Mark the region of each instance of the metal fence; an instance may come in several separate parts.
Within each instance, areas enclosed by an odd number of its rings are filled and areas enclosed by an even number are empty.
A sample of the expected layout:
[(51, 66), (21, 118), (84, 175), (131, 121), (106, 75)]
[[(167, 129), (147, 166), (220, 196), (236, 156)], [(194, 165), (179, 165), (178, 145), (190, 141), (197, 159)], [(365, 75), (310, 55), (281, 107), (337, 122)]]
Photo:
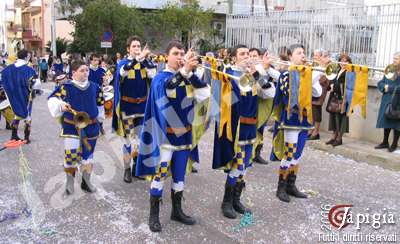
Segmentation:
[(400, 4), (388, 5), (310, 10), (292, 11), (277, 11), (266, 13), (257, 13), (253, 15), (233, 15), (227, 16), (226, 25), (226, 46), (231, 47), (238, 44), (244, 44), (250, 47), (266, 48), (272, 52), (277, 53), (280, 47), (298, 43), (305, 45), (307, 55), (311, 57), (312, 50), (322, 48), (337, 54), (343, 52), (349, 53), (355, 63), (383, 67), (392, 62), (392, 54), (400, 49)]

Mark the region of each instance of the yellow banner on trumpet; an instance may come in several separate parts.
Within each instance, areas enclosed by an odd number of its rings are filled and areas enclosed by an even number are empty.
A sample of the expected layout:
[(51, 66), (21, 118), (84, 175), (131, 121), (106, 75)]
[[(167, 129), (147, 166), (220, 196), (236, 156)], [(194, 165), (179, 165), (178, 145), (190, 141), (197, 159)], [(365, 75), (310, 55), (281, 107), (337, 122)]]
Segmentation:
[(307, 117), (307, 121), (309, 124), (313, 124), (312, 107), (312, 66), (296, 65), (291, 65), (289, 68), (289, 103), (287, 108), (287, 112), (290, 117), (293, 106), (297, 106), (299, 110), (299, 120), (303, 121), (305, 115)]

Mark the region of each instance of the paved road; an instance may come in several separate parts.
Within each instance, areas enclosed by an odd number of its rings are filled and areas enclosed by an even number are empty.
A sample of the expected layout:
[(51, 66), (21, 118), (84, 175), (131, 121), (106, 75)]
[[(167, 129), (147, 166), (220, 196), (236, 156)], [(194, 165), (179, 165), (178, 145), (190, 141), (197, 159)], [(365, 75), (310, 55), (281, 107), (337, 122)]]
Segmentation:
[[(339, 243), (343, 242), (344, 234), (382, 234), (388, 236), (395, 233), (400, 239), (400, 214), (399, 201), (400, 173), (309, 148), (305, 149), (304, 156), (301, 161), (301, 168), (298, 185), (311, 195), (307, 200), (294, 200), (288, 204), (280, 202), (275, 196), (277, 181), (278, 163), (273, 163), (266, 166), (256, 165), (246, 175), (248, 184), (244, 196), (244, 202), (251, 207), (254, 213), (251, 224), (240, 228), (241, 219), (229, 220), (223, 217), (220, 211), (225, 176), (223, 172), (211, 169), (212, 142), (213, 134), (209, 130), (200, 142), (201, 164), (197, 166), (200, 172), (188, 177), (185, 192), (184, 210), (197, 218), (198, 224), (194, 226), (187, 226), (168, 220), (171, 208), (169, 190), (165, 191), (160, 217), (163, 228), (162, 234), (152, 234), (147, 227), (149, 182), (140, 181), (128, 185), (122, 181), (121, 140), (110, 133), (110, 120), (105, 123), (107, 134), (99, 140), (95, 155), (96, 164), (94, 181), (99, 190), (94, 194), (86, 194), (81, 191), (76, 183), (74, 196), (68, 197), (63, 196), (65, 176), (62, 170), (63, 154), (62, 140), (58, 137), (59, 128), (55, 120), (51, 118), (46, 105), (46, 95), (35, 100), (33, 118), (32, 143), (19, 149), (10, 149), (0, 152), (0, 243), (30, 242), (37, 243), (95, 243), (244, 243), (317, 243), (322, 240), (320, 234), (341, 234)], [(359, 213), (386, 213), (380, 221), (392, 222), (387, 218), (394, 214), (394, 224), (383, 224), (377, 231), (369, 224), (362, 224), (360, 230), (356, 230), (356, 224), (346, 227), (340, 232), (322, 230), (321, 213), (321, 205), (337, 205), (340, 204), (353, 204), (354, 220)], [(8, 140), (10, 132), (5, 130), (3, 119), (0, 123), (0, 142)], [(23, 180), (20, 172), (27, 164), (30, 168), (26, 172), (31, 173)], [(270, 142), (266, 139), (263, 155), (269, 154)], [(45, 84), (45, 93), (50, 92), (51, 85)], [(168, 190), (170, 180), (166, 185)]]

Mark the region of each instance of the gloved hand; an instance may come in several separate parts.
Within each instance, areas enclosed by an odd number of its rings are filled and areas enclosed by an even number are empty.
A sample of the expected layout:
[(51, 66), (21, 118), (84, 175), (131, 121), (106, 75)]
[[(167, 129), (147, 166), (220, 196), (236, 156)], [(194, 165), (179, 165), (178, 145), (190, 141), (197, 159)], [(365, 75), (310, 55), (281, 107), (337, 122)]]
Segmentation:
[(136, 65), (137, 61), (135, 59), (133, 60), (127, 64), (125, 65), (124, 65), (123, 69), (126, 71), (132, 70), (135, 65)]
[(171, 79), (167, 81), (166, 88), (169, 89), (176, 89), (179, 85), (181, 83), (182, 79), (184, 79), (182, 75), (179, 72), (175, 74)]

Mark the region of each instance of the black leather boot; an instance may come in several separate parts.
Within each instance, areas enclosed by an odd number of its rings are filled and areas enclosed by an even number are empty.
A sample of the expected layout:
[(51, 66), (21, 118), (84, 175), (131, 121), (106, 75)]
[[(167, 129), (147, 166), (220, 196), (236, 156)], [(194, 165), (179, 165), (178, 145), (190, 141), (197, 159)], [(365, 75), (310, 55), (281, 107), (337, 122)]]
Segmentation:
[(29, 140), (31, 131), (31, 125), (28, 123), (25, 124), (24, 135), (24, 139), (26, 142), (26, 144), (29, 144), (30, 142), (30, 138)]
[(150, 208), (149, 223), (149, 227), (152, 232), (161, 232), (162, 228), (159, 219), (159, 214), (161, 197), (150, 196)]
[(6, 130), (12, 130), (12, 128), (11, 124), (6, 121)]
[(173, 220), (177, 221), (186, 225), (194, 225), (196, 222), (197, 221), (193, 218), (189, 216), (188, 216), (183, 212), (181, 203), (182, 201), (183, 195), (183, 191), (175, 192), (173, 189), (171, 192), (172, 205), (171, 220)]
[(126, 168), (124, 172), (124, 179), (123, 177), (124, 182), (129, 183), (133, 182), (132, 181), (132, 179), (131, 168), (129, 167), (130, 168)]
[(375, 145), (375, 149), (382, 149), (389, 148), (389, 143), (388, 141), (391, 129), (385, 128), (384, 131), (384, 135), (383, 142), (376, 146)]
[(394, 134), (393, 141), (391, 145), (388, 149), (389, 152), (392, 152), (396, 150), (397, 148), (398, 142), (400, 135), (400, 131), (396, 130), (394, 130)]
[(136, 169), (137, 157), (138, 156), (134, 157), (133, 157), (132, 161), (133, 159), (132, 171), (131, 173), (132, 177), (133, 177), (140, 180), (145, 180), (145, 178), (140, 176), (136, 176)]
[(250, 209), (245, 207), (240, 201), (241, 196), (242, 192), (245, 187), (245, 182), (243, 181), (239, 182), (237, 182), (234, 188), (233, 199), (233, 207), (235, 211), (241, 214), (247, 213), (251, 213), (251, 211)]
[(21, 140), (18, 135), (18, 128), (17, 128), (14, 126), (12, 126), (12, 129), (11, 140), (17, 140), (15, 141)]
[(278, 186), (276, 194), (277, 198), (284, 202), (290, 202), (290, 199), (286, 191), (287, 187), (287, 181), (284, 179), (283, 178), (281, 174), (279, 177)]
[(287, 194), (288, 194), (297, 198), (307, 198), (307, 195), (303, 193), (298, 190), (295, 184), (297, 176), (293, 173), (289, 173), (287, 180), (287, 186), (286, 190)]
[(90, 181), (90, 175), (92, 174), (85, 171), (84, 172), (83, 170), (82, 175), (81, 189), (89, 193), (93, 193), (96, 192), (96, 188), (92, 185)]
[(225, 187), (225, 191), (222, 204), (221, 206), (222, 212), (224, 216), (231, 219), (235, 219), (237, 216), (237, 215), (233, 207), (233, 202), (234, 186), (229, 185), (228, 182), (226, 182)]
[(269, 162), (261, 157), (261, 152), (263, 145), (264, 144), (261, 144), (257, 145), (257, 146), (255, 150), (255, 156), (253, 161), (259, 164), (262, 164), (267, 165), (268, 163)]

